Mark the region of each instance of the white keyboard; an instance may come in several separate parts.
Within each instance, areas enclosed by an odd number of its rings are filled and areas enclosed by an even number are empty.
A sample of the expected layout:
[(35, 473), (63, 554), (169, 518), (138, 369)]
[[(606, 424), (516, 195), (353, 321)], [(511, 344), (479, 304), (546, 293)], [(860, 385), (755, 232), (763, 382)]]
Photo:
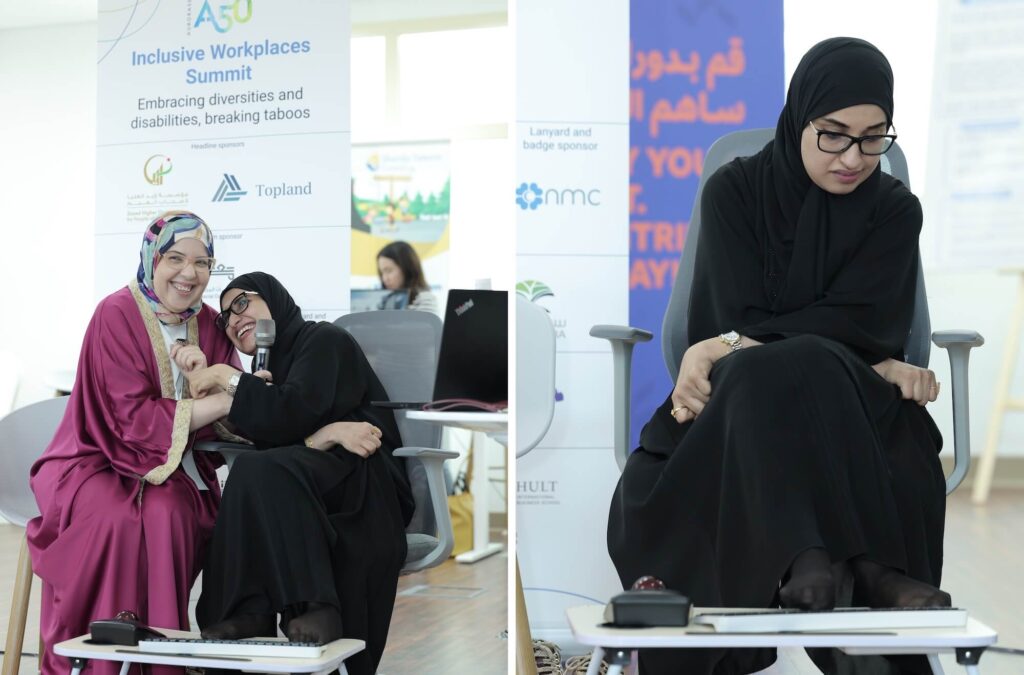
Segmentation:
[(967, 622), (967, 611), (959, 608), (895, 608), (879, 609), (857, 608), (838, 608), (833, 610), (817, 611), (778, 609), (759, 612), (702, 612), (693, 616), (692, 623), (713, 626), (717, 632), (732, 633), (828, 632), (925, 628), (963, 628)]
[(215, 640), (176, 638), (160, 638), (139, 641), (138, 646), (140, 651), (155, 653), (195, 656), (277, 657), (282, 658), (317, 658), (321, 656), (324, 646), (315, 643), (305, 642), (290, 642), (269, 639)]

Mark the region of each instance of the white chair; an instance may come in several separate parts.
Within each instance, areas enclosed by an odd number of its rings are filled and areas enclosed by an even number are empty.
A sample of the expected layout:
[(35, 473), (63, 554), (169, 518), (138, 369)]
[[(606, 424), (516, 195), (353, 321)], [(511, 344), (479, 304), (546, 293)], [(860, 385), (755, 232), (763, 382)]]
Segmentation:
[[(537, 446), (549, 429), (554, 414), (555, 396), (555, 367), (556, 339), (553, 325), (547, 310), (517, 295), (516, 318), (516, 390), (515, 394), (517, 457), (522, 457)], [(517, 632), (516, 659), (518, 675), (536, 675), (536, 668), (527, 612), (517, 562), (516, 567), (516, 622)]]
[[(32, 464), (42, 453), (52, 438), (63, 416), (68, 398), (62, 397), (40, 401), (14, 411), (0, 419), (0, 516), (21, 528), (39, 514), (38, 507), (29, 486), (29, 472)], [(23, 536), (17, 565), (5, 648), (1, 673), (5, 675), (17, 675), (19, 670), (33, 574), (26, 540)]]

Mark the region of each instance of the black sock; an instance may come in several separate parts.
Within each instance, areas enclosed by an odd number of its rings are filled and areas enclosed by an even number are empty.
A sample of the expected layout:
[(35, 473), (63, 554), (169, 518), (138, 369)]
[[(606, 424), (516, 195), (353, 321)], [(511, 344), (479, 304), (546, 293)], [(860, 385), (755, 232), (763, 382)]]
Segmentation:
[(797, 555), (789, 569), (789, 578), (779, 591), (779, 599), (783, 607), (813, 610), (832, 609), (835, 605), (835, 584), (832, 573), (829, 555), (823, 548), (809, 548)]
[(342, 624), (340, 614), (336, 608), (330, 605), (309, 602), (307, 606), (307, 611), (288, 622), (285, 632), (290, 641), (324, 644), (342, 638)]
[(240, 614), (215, 624), (201, 631), (201, 635), (205, 639), (235, 640), (253, 637), (273, 637), (277, 635), (275, 623), (275, 615), (269, 614)]
[(888, 567), (859, 556), (851, 561), (855, 582), (855, 589), (859, 597), (865, 598), (871, 607), (951, 607), (951, 598), (948, 594), (926, 583), (913, 579), (894, 568)]

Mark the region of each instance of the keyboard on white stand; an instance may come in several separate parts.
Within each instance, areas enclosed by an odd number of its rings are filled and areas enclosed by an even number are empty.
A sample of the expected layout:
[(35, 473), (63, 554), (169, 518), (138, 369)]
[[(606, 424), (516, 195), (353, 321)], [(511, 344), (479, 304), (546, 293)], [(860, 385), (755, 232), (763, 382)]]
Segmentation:
[(222, 640), (191, 639), (183, 638), (162, 638), (158, 639), (139, 640), (138, 647), (140, 651), (154, 653), (193, 656), (234, 656), (288, 658), (320, 658), (324, 648), (322, 644), (308, 642), (290, 642), (268, 639)]
[(760, 633), (825, 632), (924, 628), (963, 628), (967, 623), (967, 611), (959, 608), (887, 608), (879, 609), (857, 608), (839, 608), (823, 611), (793, 610), (786, 609), (751, 612), (703, 611), (694, 615), (692, 620), (694, 624), (712, 626), (719, 633)]

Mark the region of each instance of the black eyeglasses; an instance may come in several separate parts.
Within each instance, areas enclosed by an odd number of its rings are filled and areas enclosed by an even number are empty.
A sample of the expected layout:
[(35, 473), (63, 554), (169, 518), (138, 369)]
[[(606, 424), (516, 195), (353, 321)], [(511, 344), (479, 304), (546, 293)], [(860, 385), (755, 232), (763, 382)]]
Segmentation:
[(809, 122), (810, 127), (817, 135), (817, 145), (820, 151), (832, 154), (839, 154), (843, 153), (856, 143), (859, 147), (861, 154), (871, 156), (882, 155), (890, 149), (897, 138), (897, 134), (875, 135), (869, 135), (857, 137), (839, 132), (818, 130), (813, 123)]
[(221, 330), (226, 330), (229, 318), (233, 314), (239, 315), (246, 310), (250, 303), (249, 295), (256, 296), (260, 294), (249, 291), (244, 291), (237, 296), (230, 304), (228, 308), (219, 313), (215, 321), (215, 325)]

